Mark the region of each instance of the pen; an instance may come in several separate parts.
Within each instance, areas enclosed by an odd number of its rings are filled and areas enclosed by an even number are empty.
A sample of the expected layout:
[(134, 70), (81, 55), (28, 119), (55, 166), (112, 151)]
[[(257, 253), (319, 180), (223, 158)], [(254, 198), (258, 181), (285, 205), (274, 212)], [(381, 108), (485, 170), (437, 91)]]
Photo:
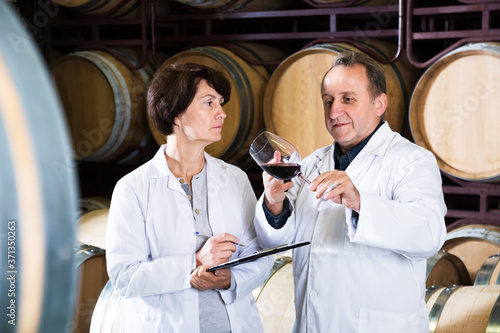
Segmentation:
[[(199, 232), (195, 232), (196, 236), (204, 237), (208, 238), (213, 237), (213, 236), (201, 234)], [(240, 243), (231, 242), (234, 244), (242, 247), (244, 247), (246, 246)]]
[(324, 199), (325, 194), (326, 194), (331, 191), (339, 185), (339, 183), (335, 183), (333, 184), (326, 189), (321, 198), (323, 200), (321, 201), (326, 201), (326, 199)]

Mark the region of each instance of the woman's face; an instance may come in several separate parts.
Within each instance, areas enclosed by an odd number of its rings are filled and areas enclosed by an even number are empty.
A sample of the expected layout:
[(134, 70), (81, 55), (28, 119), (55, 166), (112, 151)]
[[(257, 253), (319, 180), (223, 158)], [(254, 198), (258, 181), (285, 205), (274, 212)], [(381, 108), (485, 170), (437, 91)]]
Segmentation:
[(203, 143), (207, 145), (220, 140), (223, 123), (226, 116), (221, 106), (224, 102), (224, 98), (213, 88), (209, 86), (205, 80), (201, 80), (197, 87), (197, 91), (193, 100), (184, 113), (177, 117), (175, 120), (174, 134), (184, 137), (190, 141), (194, 141)]

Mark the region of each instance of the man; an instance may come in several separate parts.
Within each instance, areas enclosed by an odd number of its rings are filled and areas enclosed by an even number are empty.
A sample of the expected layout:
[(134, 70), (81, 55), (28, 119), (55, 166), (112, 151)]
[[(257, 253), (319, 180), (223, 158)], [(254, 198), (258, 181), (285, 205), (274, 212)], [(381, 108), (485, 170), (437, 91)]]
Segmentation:
[(293, 255), (296, 315), (295, 332), (360, 332), (380, 333), (428, 332), (428, 317), (424, 299), (425, 291), (426, 259), (440, 249), (445, 239), (446, 232), (444, 218), (446, 211), (442, 191), (440, 174), (434, 155), (393, 132), (381, 118), (387, 106), (386, 84), (383, 70), (369, 57), (363, 54), (346, 51), (338, 56), (333, 66), (323, 77), (322, 90), (326, 127), (336, 143), (317, 150), (303, 161), (302, 173), (313, 182), (309, 186), (297, 177), (291, 182), (285, 183), (263, 173), (265, 192), (257, 204), (255, 223), (259, 241), (264, 248), (309, 239), (311, 245), (295, 249)]

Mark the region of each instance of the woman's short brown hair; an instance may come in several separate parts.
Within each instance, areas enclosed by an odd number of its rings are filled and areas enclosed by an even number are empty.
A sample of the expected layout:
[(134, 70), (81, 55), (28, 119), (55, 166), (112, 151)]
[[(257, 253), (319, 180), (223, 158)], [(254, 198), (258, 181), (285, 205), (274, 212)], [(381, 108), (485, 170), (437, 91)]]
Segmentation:
[(230, 98), (231, 88), (230, 82), (223, 73), (207, 66), (193, 63), (186, 63), (184, 64), (170, 64), (161, 67), (152, 80), (147, 94), (148, 112), (158, 130), (164, 135), (169, 135), (173, 133), (173, 127), (175, 124), (175, 119), (182, 114), (186, 110), (193, 100), (200, 82), (204, 80), (224, 98), (224, 103), (228, 102)]

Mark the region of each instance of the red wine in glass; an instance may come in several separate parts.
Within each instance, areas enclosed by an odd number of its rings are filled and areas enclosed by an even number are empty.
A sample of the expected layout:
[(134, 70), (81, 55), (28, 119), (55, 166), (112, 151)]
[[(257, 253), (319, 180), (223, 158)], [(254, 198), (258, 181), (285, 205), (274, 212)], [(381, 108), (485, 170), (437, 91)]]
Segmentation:
[(289, 180), (297, 176), (309, 184), (311, 183), (307, 178), (303, 176), (300, 170), (301, 166), (301, 159), (300, 155), (294, 146), (289, 142), (270, 132), (266, 131), (259, 134), (252, 143), (249, 152), (251, 156), (263, 170), (275, 178), (283, 180)]
[(262, 169), (271, 175), (275, 178), (283, 180), (289, 180), (300, 174), (300, 170), (301, 166), (297, 163), (269, 163), (261, 165)]

